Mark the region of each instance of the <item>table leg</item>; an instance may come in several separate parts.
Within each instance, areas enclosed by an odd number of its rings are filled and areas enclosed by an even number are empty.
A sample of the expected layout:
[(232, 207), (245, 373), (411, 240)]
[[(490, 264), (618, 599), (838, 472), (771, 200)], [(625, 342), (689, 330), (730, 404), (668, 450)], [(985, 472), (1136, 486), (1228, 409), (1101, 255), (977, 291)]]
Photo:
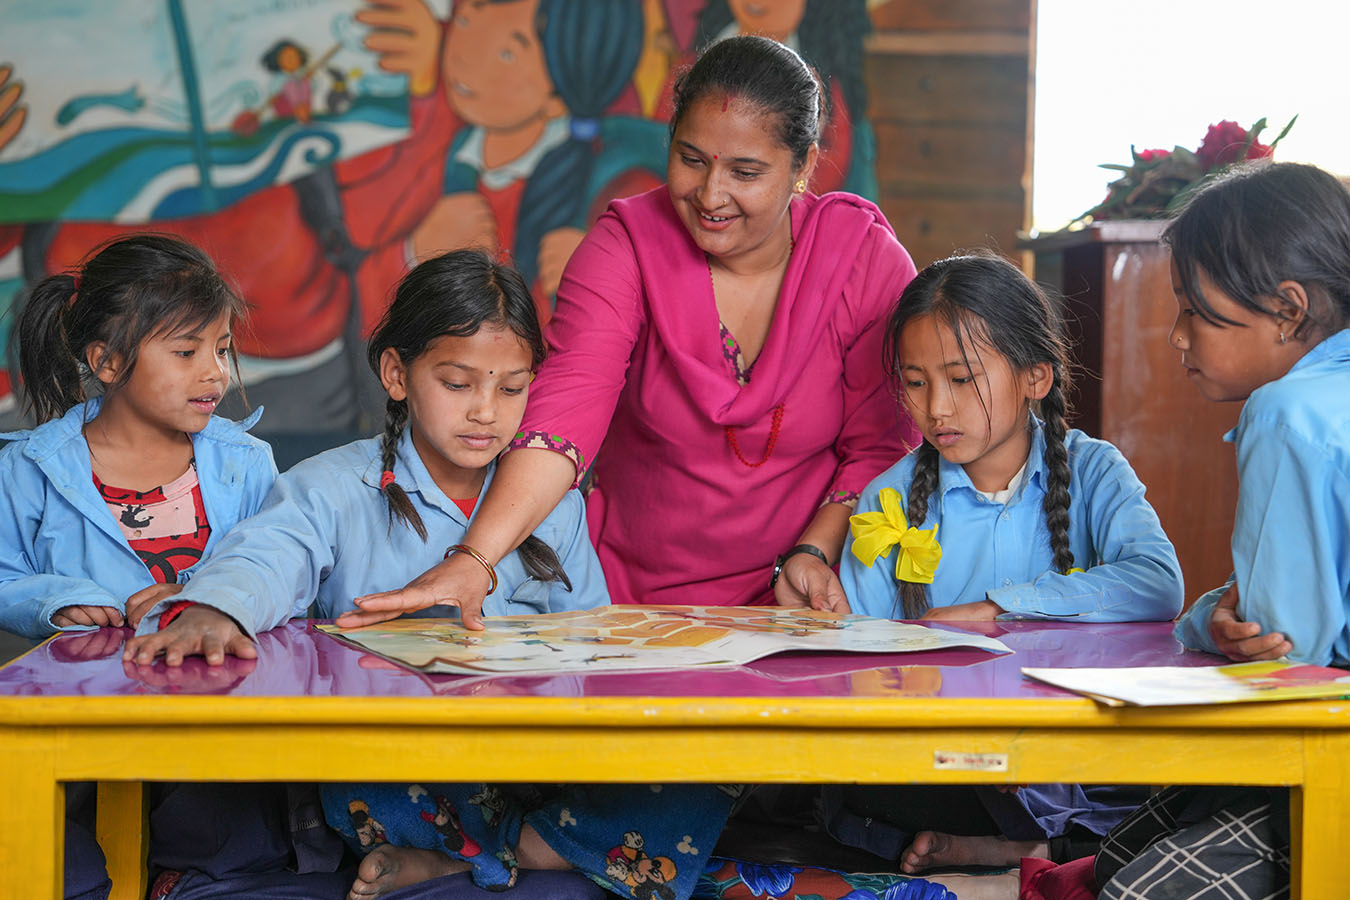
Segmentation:
[(113, 886), (109, 900), (137, 900), (146, 896), (147, 888), (146, 843), (148, 839), (148, 809), (144, 801), (143, 785), (139, 782), (98, 782), (98, 790), (96, 835), (107, 861), (107, 870)]
[(1292, 882), (1294, 900), (1315, 900), (1336, 895), (1344, 889), (1345, 850), (1350, 844), (1350, 821), (1345, 810), (1350, 802), (1350, 735), (1343, 732), (1309, 732), (1304, 737), (1305, 761), (1304, 784), (1291, 792)]
[(0, 730), (0, 746), (5, 747), (5, 763), (0, 768), (0, 797), (4, 798), (6, 813), (0, 820), (0, 870), (10, 884), (24, 883), (33, 897), (61, 900), (63, 893), (63, 864), (65, 812), (64, 785), (56, 781), (51, 749), (32, 738), (31, 734), (16, 730)]

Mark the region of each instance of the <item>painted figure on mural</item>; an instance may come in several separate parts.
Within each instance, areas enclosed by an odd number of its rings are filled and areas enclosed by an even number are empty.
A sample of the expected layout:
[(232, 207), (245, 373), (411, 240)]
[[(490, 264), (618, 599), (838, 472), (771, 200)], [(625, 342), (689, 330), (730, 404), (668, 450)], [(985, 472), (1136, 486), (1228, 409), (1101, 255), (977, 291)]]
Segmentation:
[[(866, 117), (867, 93), (863, 70), (863, 39), (873, 28), (864, 0), (696, 0), (667, 0), (667, 9), (675, 38), (681, 30), (676, 24), (696, 14), (685, 59), (717, 40), (737, 34), (758, 34), (775, 39), (799, 52), (816, 70), (829, 92), (829, 116), (822, 135), (820, 161), (813, 176), (812, 189), (818, 193), (841, 189), (875, 200), (878, 194), (875, 135)], [(661, 118), (669, 115), (671, 98), (667, 88), (657, 113)]]
[[(347, 65), (324, 65), (323, 38), (279, 30), (241, 65), (256, 73), (276, 69), (251, 107), (262, 127), (304, 127), (361, 101), (367, 78), (401, 76), (407, 79), (408, 134), (404, 140), (334, 162), (290, 183), (261, 184), (228, 199), (215, 211), (153, 216), (148, 226), (87, 216), (77, 221), (0, 224), (0, 307), (23, 285), (72, 265), (100, 241), (147, 227), (176, 235), (208, 248), (254, 309), (252, 332), (239, 338), (249, 399), (268, 408), (260, 434), (360, 431), (362, 368), (352, 352), (384, 310), (389, 289), (414, 260), (455, 247), (475, 245), (502, 251), (527, 275), (545, 319), (564, 266), (589, 225), (613, 198), (639, 193), (661, 182), (665, 166), (669, 107), (661, 100), (674, 71), (698, 48), (721, 34), (765, 30), (802, 50), (828, 83), (832, 109), (813, 186), (876, 196), (871, 130), (860, 117), (865, 98), (861, 75), (861, 38), (869, 27), (864, 0), (710, 0), (369, 0), (353, 14), (345, 3), (341, 15), (364, 30), (364, 45), (379, 61), (368, 76)], [(0, 151), (25, 129), (39, 128), (20, 96), (22, 73), (0, 66)], [(0, 418), (13, 423), (18, 414), (7, 372), (0, 372)]]

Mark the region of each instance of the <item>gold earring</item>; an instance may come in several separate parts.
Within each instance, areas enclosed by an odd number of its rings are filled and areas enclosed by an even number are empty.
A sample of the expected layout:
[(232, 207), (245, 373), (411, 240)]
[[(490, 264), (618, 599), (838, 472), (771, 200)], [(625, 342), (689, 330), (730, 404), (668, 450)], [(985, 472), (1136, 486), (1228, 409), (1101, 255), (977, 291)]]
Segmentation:
[(795, 193), (803, 193), (806, 188), (806, 183), (803, 178), (796, 181), (794, 188)]

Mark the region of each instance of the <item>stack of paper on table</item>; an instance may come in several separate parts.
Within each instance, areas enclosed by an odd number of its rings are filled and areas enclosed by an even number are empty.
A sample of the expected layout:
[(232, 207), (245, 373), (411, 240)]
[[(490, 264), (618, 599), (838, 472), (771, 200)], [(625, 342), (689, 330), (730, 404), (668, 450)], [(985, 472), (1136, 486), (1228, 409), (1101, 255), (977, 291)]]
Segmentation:
[(1022, 668), (1022, 675), (1088, 696), (1107, 705), (1162, 706), (1344, 697), (1350, 695), (1350, 672), (1340, 669), (1299, 664), (1285, 661), (1269, 661), (1210, 667), (1068, 668)]
[(971, 647), (1004, 654), (1011, 650), (994, 638), (863, 616), (774, 607), (628, 606), (536, 615), (486, 618), (484, 631), (468, 631), (455, 619), (405, 618), (364, 628), (342, 629), (334, 625), (317, 626), (326, 633), (388, 659), (424, 672), (458, 674), (636, 670), (740, 665), (778, 652), (807, 650), (836, 652), (893, 653)]

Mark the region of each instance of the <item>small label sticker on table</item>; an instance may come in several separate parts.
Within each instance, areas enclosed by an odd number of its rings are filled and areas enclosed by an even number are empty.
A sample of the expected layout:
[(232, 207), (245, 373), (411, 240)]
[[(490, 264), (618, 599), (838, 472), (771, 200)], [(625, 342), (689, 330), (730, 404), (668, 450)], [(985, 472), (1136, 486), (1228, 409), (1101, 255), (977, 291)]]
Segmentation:
[(944, 751), (934, 751), (934, 769), (992, 772), (1006, 772), (1008, 768), (1008, 755), (1001, 753), (979, 753)]

